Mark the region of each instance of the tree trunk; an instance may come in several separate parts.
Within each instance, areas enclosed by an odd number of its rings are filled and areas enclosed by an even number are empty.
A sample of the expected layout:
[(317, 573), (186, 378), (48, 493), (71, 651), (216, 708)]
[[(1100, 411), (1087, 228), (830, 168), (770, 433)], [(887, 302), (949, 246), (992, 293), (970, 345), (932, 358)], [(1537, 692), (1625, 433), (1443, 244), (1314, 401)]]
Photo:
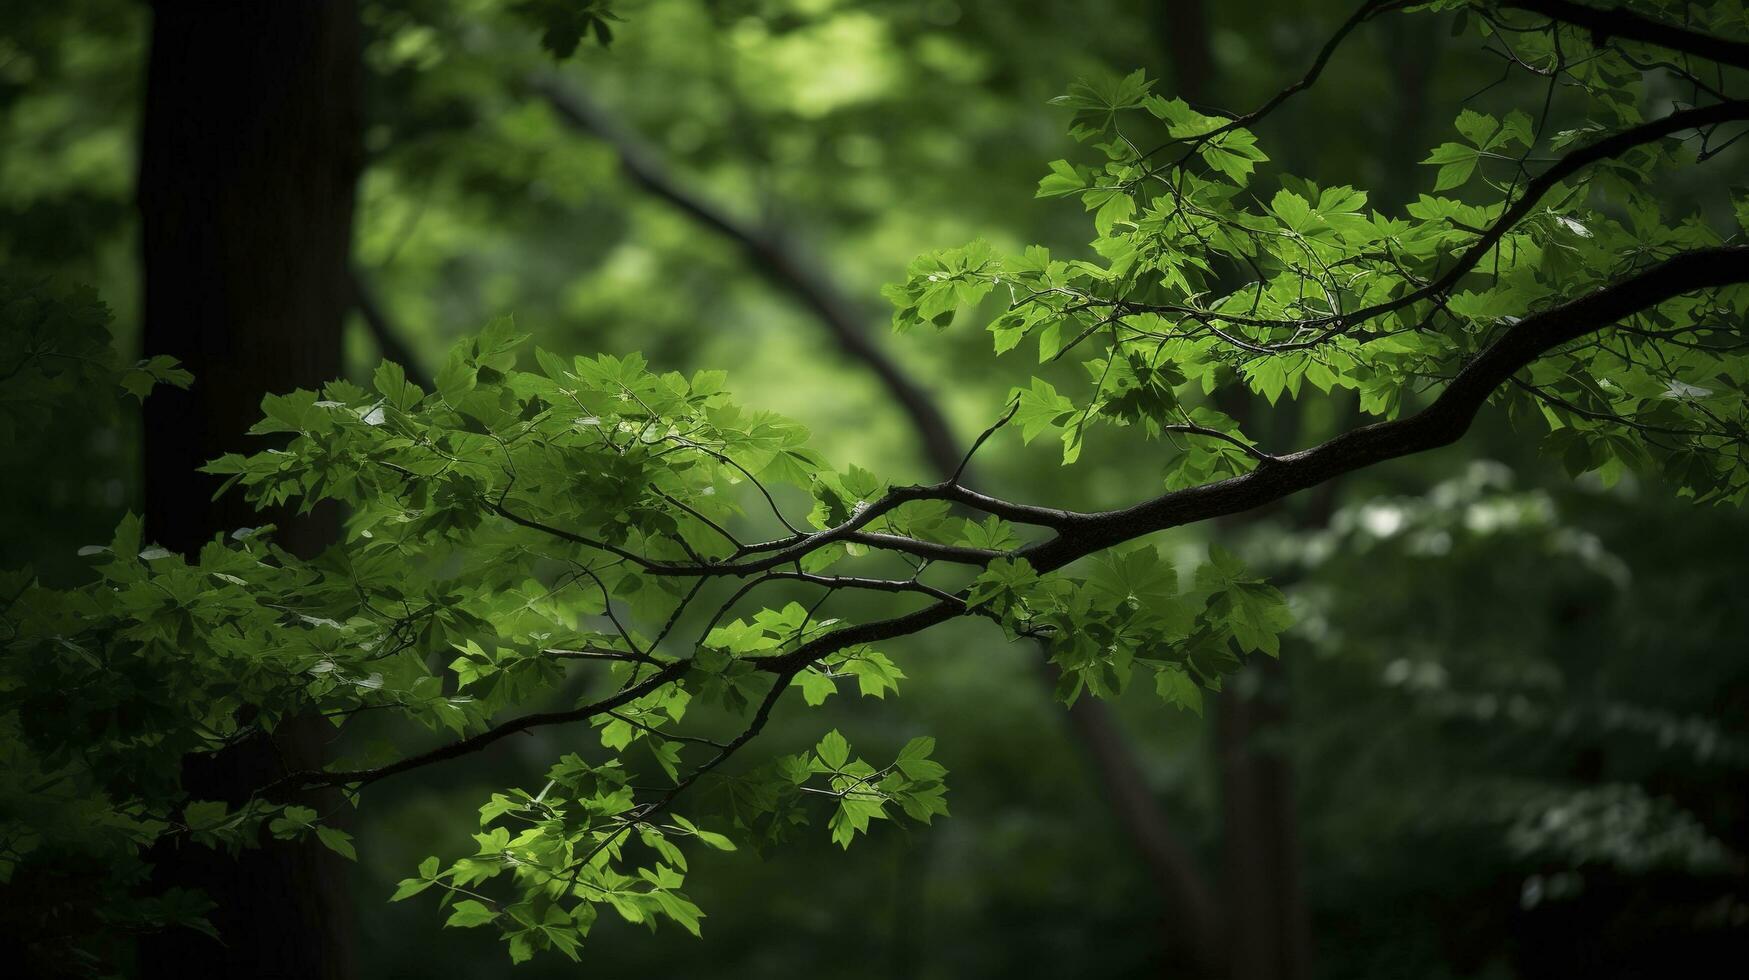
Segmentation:
[[(1298, 829), (1290, 762), (1266, 746), (1269, 729), (1281, 725), (1287, 714), (1287, 692), (1279, 662), (1259, 656), (1251, 669), (1213, 700), (1215, 755), (1221, 790), (1223, 852), (1222, 871), (1224, 954), (1220, 957), (1225, 974), (1235, 980), (1299, 980), (1309, 973), (1309, 944), (1298, 865)], [(1175, 85), (1172, 93), (1194, 104), (1207, 104), (1215, 79), (1208, 12), (1203, 0), (1164, 0), (1153, 7), (1154, 27)], [(1260, 423), (1257, 400), (1233, 389), (1216, 405), (1251, 431)]]
[(1194, 106), (1205, 107), (1215, 70), (1205, 0), (1152, 0), (1151, 23), (1168, 61), (1166, 75), (1172, 79), (1174, 89), (1166, 96), (1182, 98)]
[[(174, 550), (192, 552), (217, 532), (270, 521), (281, 527), (276, 539), (295, 553), (312, 555), (336, 535), (335, 513), (256, 515), (238, 494), (211, 501), (217, 481), (194, 470), (224, 452), (264, 448), (245, 436), (265, 392), (315, 386), (341, 373), (341, 329), (351, 298), (347, 271), (357, 175), (361, 165), (361, 48), (357, 7), (352, 1), (211, 4), (159, 0), (154, 5), (139, 171), (145, 353), (177, 356), (197, 378), (189, 392), (156, 391), (145, 407), (145, 512), (147, 537)], [(186, 930), (151, 937), (140, 944), (140, 975), (343, 977), (347, 972), (342, 871), (331, 856), (312, 847), (274, 845), (234, 859), (192, 846), (155, 853), (158, 884), (203, 888), (217, 905), (211, 917), (224, 944)], [(321, 749), (314, 728), (253, 742), (185, 766), (185, 784), (196, 798), (238, 800), (275, 773), (315, 762)]]
[(1377, 29), (1382, 36), (1383, 59), (1390, 72), (1394, 104), (1379, 131), (1376, 192), (1370, 196), (1370, 205), (1392, 215), (1417, 199), (1419, 191), (1428, 187), (1418, 162), (1434, 140), (1428, 131), (1431, 115), (1428, 110), (1435, 69), (1444, 46), (1439, 35), (1445, 24), (1436, 18), (1393, 18), (1382, 21)]
[[(1280, 659), (1254, 653), (1246, 670), (1232, 678), (1225, 693), (1215, 700), (1215, 743), (1222, 790), (1223, 870), (1228, 924), (1228, 963), (1230, 980), (1301, 980), (1311, 974), (1312, 951), (1307, 908), (1301, 876), (1299, 825), (1293, 766), (1282, 742), (1288, 737), (1292, 691), (1284, 661), (1302, 651), (1285, 640)], [(1255, 430), (1264, 422), (1263, 443), (1276, 446), (1301, 444), (1302, 412), (1290, 403), (1262, 417), (1260, 400), (1229, 388), (1222, 408)], [(1339, 481), (1331, 481), (1296, 498), (1297, 505), (1284, 508), (1289, 527), (1305, 529), (1328, 526), (1336, 507)], [(1286, 589), (1291, 583), (1278, 578), (1276, 583)]]
[[(1221, 790), (1227, 965), (1229, 980), (1301, 980), (1310, 974), (1310, 939), (1299, 861), (1299, 826), (1292, 763), (1276, 741), (1283, 737), (1291, 703), (1291, 689), (1280, 659), (1254, 653), (1245, 671), (1233, 677), (1214, 703), (1214, 743)], [(1265, 415), (1260, 398), (1229, 388), (1218, 397), (1221, 408), (1270, 445), (1294, 444), (1301, 423), (1297, 406), (1285, 405)], [(1328, 484), (1302, 508), (1289, 511), (1295, 527), (1327, 525), (1334, 503), (1334, 484)], [(1222, 523), (1229, 527), (1244, 517)], [(1289, 646), (1282, 656), (1295, 655)]]
[(1281, 751), (1269, 744), (1287, 717), (1287, 691), (1281, 662), (1259, 655), (1247, 673), (1237, 677), (1215, 705), (1216, 738), (1222, 789), (1224, 842), (1223, 876), (1227, 899), (1229, 976), (1234, 980), (1302, 980), (1308, 973), (1309, 954), (1305, 914), (1299, 878), (1297, 818), (1291, 764)]
[[(178, 356), (197, 378), (190, 391), (156, 391), (146, 406), (146, 509), (150, 536), (171, 549), (192, 549), (219, 530), (260, 522), (238, 495), (209, 501), (219, 482), (194, 470), (222, 452), (252, 448), (244, 433), (257, 418), (263, 393), (313, 386), (338, 375), (341, 368), (341, 327), (351, 299), (347, 271), (356, 181), (362, 158), (360, 112), (361, 59), (356, 7), (347, 0), (266, 4), (209, 4), (165, 0), (155, 3), (137, 196), (141, 214), (145, 351)], [(279, 540), (296, 550), (313, 551), (333, 536), (333, 519), (287, 522)]]
[[(1199, 980), (1223, 976), (1222, 911), (1218, 899), (1206, 883), (1198, 862), (1177, 834), (1154, 797), (1132, 747), (1109, 706), (1085, 694), (1067, 713), (1070, 724), (1093, 762), (1101, 784), (1120, 826), (1126, 831), (1153, 880), (1164, 912), (1161, 923), (1164, 975), (1181, 980)], [(1046, 667), (1053, 687), (1058, 671)]]

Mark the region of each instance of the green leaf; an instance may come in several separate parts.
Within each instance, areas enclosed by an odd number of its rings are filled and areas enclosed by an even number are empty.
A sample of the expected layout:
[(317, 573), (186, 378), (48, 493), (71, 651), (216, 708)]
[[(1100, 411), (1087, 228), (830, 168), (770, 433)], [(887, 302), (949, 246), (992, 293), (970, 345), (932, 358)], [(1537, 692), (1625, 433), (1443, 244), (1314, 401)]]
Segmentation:
[(834, 678), (818, 670), (809, 669), (802, 672), (791, 682), (802, 689), (804, 702), (810, 706), (818, 706), (824, 703), (827, 698), (837, 692), (836, 682)]
[(1448, 142), (1436, 148), (1430, 156), (1421, 163), (1439, 166), (1435, 190), (1442, 191), (1455, 188), (1467, 183), (1476, 168), (1479, 153), (1475, 148)]
[(489, 923), (497, 918), (497, 914), (477, 900), (466, 899), (456, 903), (445, 925), (466, 928), (471, 928)]
[(703, 830), (684, 817), (676, 815), (675, 819), (677, 823), (706, 845), (715, 849), (725, 851), (737, 851), (737, 845), (724, 834)]
[(1156, 672), (1156, 692), (1166, 702), (1191, 711), (1201, 717), (1203, 710), (1203, 695), (1201, 689), (1186, 671), (1178, 667), (1169, 665)]
[(1277, 193), (1271, 202), (1270, 209), (1286, 228), (1297, 233), (1304, 234), (1313, 230), (1317, 223), (1313, 217), (1310, 203), (1298, 195), (1284, 189)]
[(410, 382), (406, 377), (404, 368), (396, 362), (384, 360), (378, 366), (373, 374), (373, 385), (389, 404), (404, 412), (410, 410), (423, 399), (424, 393), (418, 386)]
[(1075, 410), (1074, 404), (1067, 398), (1058, 394), (1054, 386), (1035, 376), (1029, 389), (1014, 389), (1010, 396), (1020, 399), (1012, 421), (1020, 427), (1023, 442), (1029, 443), (1041, 433), (1051, 428), (1060, 426)]
[(402, 879), (390, 899), (391, 902), (398, 902), (424, 891), (436, 883), (432, 879), (420, 878)]
[(840, 800), (838, 807), (829, 822), (832, 841), (847, 849), (857, 833), (866, 833), (871, 820), (887, 818), (881, 800), (846, 796)]
[(1114, 606), (1124, 605), (1136, 610), (1158, 610), (1171, 603), (1177, 592), (1179, 578), (1170, 563), (1163, 559), (1154, 547), (1142, 547), (1120, 554), (1105, 553), (1094, 560), (1092, 573), (1087, 580), (1089, 591), (1103, 603)]
[(518, 0), (509, 7), (513, 12), (540, 31), (540, 44), (556, 59), (562, 61), (574, 55), (584, 40), (592, 34), (602, 48), (611, 46), (613, 34), (610, 22), (619, 20), (606, 0)]
[(842, 770), (847, 762), (849, 755), (849, 747), (847, 741), (835, 728), (822, 738), (816, 747), (816, 753), (823, 764), (831, 770)]
[(181, 368), (177, 359), (166, 355), (157, 355), (140, 361), (130, 369), (122, 373), (119, 379), (120, 387), (142, 402), (156, 385), (163, 384), (182, 389), (188, 388), (194, 379), (191, 373)]
[(966, 603), (968, 610), (994, 603), (1000, 612), (1024, 593), (1040, 579), (1028, 560), (1021, 558), (1000, 558), (992, 561), (974, 582), (967, 596)]
[(935, 740), (931, 737), (924, 736), (911, 739), (898, 755), (895, 764), (907, 777), (919, 781), (938, 781), (945, 777), (947, 770), (943, 766), (929, 758), (935, 748)]
[(1089, 192), (1084, 196), (1084, 202), (1089, 210), (1095, 210), (1095, 227), (1098, 234), (1103, 237), (1110, 235), (1116, 224), (1129, 218), (1135, 211), (1135, 201), (1126, 192), (1116, 189), (1103, 189)]
[(1475, 148), (1484, 150), (1492, 147), (1496, 141), (1496, 135), (1501, 124), (1495, 117), (1468, 109), (1463, 109), (1455, 122), (1455, 127)]
[(1063, 196), (1083, 190), (1086, 186), (1086, 180), (1074, 167), (1064, 160), (1055, 160), (1050, 165), (1051, 173), (1039, 181), (1036, 197), (1041, 198)]
[(322, 844), (331, 850), (350, 860), (356, 861), (357, 857), (350, 833), (326, 826), (318, 826), (315, 831)]
[(198, 831), (211, 830), (218, 827), (229, 818), (229, 806), (222, 801), (199, 801), (190, 803), (183, 809), (183, 820), (190, 829)]
[(1213, 593), (1209, 603), (1209, 614), (1227, 629), (1241, 648), (1274, 656), (1279, 654), (1278, 634), (1291, 625), (1292, 620), (1285, 597), (1273, 587), (1250, 575), (1238, 559), (1217, 545), (1210, 546), (1210, 563), (1199, 568), (1197, 574), (1198, 587)]
[(313, 828), (318, 815), (314, 808), (292, 805), (284, 808), (281, 815), (269, 822), (269, 831), (279, 838), (288, 839), (300, 836)]

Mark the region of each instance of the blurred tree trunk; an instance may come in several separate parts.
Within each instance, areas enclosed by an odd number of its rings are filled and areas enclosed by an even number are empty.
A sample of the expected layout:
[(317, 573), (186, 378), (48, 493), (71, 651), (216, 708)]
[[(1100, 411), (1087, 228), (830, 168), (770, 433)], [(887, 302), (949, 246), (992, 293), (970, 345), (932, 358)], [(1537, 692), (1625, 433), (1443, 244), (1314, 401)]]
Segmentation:
[(1206, 107), (1215, 69), (1205, 0), (1149, 0), (1151, 6), (1152, 26), (1167, 60), (1166, 72), (1161, 76), (1172, 79), (1173, 90), (1163, 94), (1167, 97), (1183, 98), (1194, 106)]
[(1382, 114), (1379, 137), (1377, 192), (1371, 195), (1371, 205), (1389, 214), (1416, 200), (1419, 190), (1428, 186), (1421, 181), (1424, 168), (1417, 165), (1431, 145), (1428, 108), (1435, 69), (1444, 46), (1440, 35), (1445, 25), (1437, 18), (1391, 18), (1380, 22), (1376, 29), (1383, 35), (1384, 62), (1390, 71), (1394, 104), (1389, 114)]
[[(1226, 900), (1227, 944), (1226, 963), (1230, 980), (1302, 980), (1310, 974), (1310, 936), (1299, 864), (1299, 827), (1293, 768), (1284, 746), (1291, 705), (1291, 690), (1282, 659), (1254, 653), (1248, 666), (1213, 703), (1215, 752), (1221, 791), (1222, 835), (1222, 878)], [(1268, 409), (1258, 397), (1230, 388), (1219, 407), (1272, 447), (1302, 442), (1303, 414), (1296, 402)], [(1295, 528), (1327, 525), (1334, 506), (1334, 483), (1284, 509), (1284, 519)], [(1284, 643), (1283, 657), (1292, 655), (1294, 646)]]
[[(257, 515), (236, 493), (212, 502), (216, 481), (194, 470), (220, 453), (260, 447), (246, 437), (264, 392), (315, 386), (340, 374), (342, 322), (352, 297), (347, 273), (356, 180), (362, 162), (360, 105), (363, 68), (357, 7), (352, 0), (259, 4), (213, 4), (159, 0), (154, 4), (139, 170), (145, 353), (179, 357), (197, 378), (191, 390), (155, 392), (145, 409), (145, 507), (147, 536), (171, 549), (191, 553), (218, 531), (272, 521), (281, 527), (276, 539), (294, 552), (310, 556), (335, 537), (335, 513)], [(200, 887), (218, 904), (211, 916), (224, 944), (185, 929), (142, 941), (138, 971), (145, 977), (347, 976), (346, 908), (342, 867), (317, 847), (277, 845), (246, 853), (240, 861), (193, 846), (156, 852), (158, 884)], [(188, 760), (184, 783), (197, 798), (238, 800), (285, 768), (315, 764), (321, 748), (316, 728), (293, 725), (212, 758)]]
[(1288, 689), (1280, 660), (1258, 655), (1254, 664), (1216, 701), (1215, 720), (1223, 805), (1223, 876), (1227, 898), (1229, 976), (1234, 980), (1299, 980), (1309, 974), (1309, 947), (1299, 870), (1297, 814), (1291, 764), (1274, 740), (1280, 734), (1287, 717)]
[[(1097, 771), (1106, 799), (1143, 861), (1158, 892), (1164, 915), (1161, 924), (1165, 975), (1180, 980), (1223, 976), (1222, 911), (1218, 897), (1205, 881), (1200, 866), (1167, 819), (1152, 791), (1126, 734), (1120, 728), (1114, 711), (1088, 694), (1067, 711), (1069, 721)], [(1057, 671), (1047, 665), (1046, 670), (1054, 690)]]
[[(1222, 842), (1221, 879), (1223, 900), (1221, 972), (1234, 980), (1298, 980), (1309, 974), (1309, 941), (1298, 864), (1298, 826), (1290, 762), (1267, 744), (1269, 734), (1286, 720), (1289, 696), (1279, 661), (1260, 656), (1250, 669), (1213, 702), (1215, 759), (1220, 781)], [(1205, 0), (1157, 0), (1152, 7), (1153, 27), (1168, 64), (1174, 95), (1198, 106), (1209, 106), (1216, 72)], [(1252, 431), (1261, 420), (1256, 400), (1235, 392), (1216, 406)], [(1293, 428), (1271, 418), (1277, 431)]]

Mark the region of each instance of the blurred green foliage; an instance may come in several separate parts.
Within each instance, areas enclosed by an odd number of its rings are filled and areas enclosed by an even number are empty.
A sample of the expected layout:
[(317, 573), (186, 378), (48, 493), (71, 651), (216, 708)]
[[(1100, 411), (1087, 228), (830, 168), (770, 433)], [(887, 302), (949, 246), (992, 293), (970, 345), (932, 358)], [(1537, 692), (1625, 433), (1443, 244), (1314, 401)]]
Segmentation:
[[(529, 27), (552, 4), (387, 0), (365, 5), (371, 158), (362, 187), (354, 257), (395, 331), (433, 373), (455, 339), (512, 310), (543, 348), (588, 354), (641, 350), (661, 370), (727, 369), (740, 402), (803, 420), (837, 465), (857, 464), (896, 484), (931, 473), (906, 420), (862, 364), (843, 356), (809, 312), (743, 249), (629, 180), (610, 141), (572, 124), (543, 92), (586, 98), (661, 160), (674, 182), (747, 227), (781, 241), (837, 284), (876, 330), (890, 315), (878, 296), (918, 254), (981, 238), (1003, 255), (1039, 242), (1060, 256), (1087, 259), (1089, 218), (1078, 204), (1026, 202), (1050, 161), (1085, 151), (1063, 134), (1070, 113), (1045, 107), (1070, 81), (1114, 66), (1148, 66), (1164, 94), (1197, 86), (1199, 106), (1254, 107), (1300, 74), (1352, 4), (1256, 3), (1209, 5), (1207, 78), (1175, 79), (1168, 4), (992, 0), (727, 0), (614, 3), (611, 43), (553, 61), (594, 23)], [(1281, 639), (1282, 677), (1246, 673), (1211, 701), (1211, 718), (1162, 709), (1150, 691), (1118, 702), (1149, 785), (1190, 850), (1218, 878), (1224, 830), (1213, 714), (1220, 698), (1251, 692), (1282, 704), (1284, 719), (1255, 735), (1292, 765), (1303, 890), (1317, 976), (1637, 976), (1739, 950), (1748, 929), (1749, 610), (1738, 594), (1749, 521), (1735, 509), (1696, 508), (1634, 474), (1575, 480), (1522, 434), (1488, 421), (1461, 447), (1350, 476), (1326, 499), (1293, 502), (1244, 525), (1170, 531), (1156, 543), (1194, 568), (1213, 536), (1280, 584), (1297, 623)], [(957, 623), (889, 651), (908, 678), (905, 699), (829, 698), (823, 715), (778, 713), (763, 738), (786, 753), (812, 750), (827, 718), (872, 757), (891, 758), (919, 731), (954, 775), (953, 817), (927, 828), (883, 827), (842, 854), (822, 830), (769, 852), (699, 852), (691, 899), (707, 912), (700, 940), (656, 939), (606, 920), (590, 935), (589, 970), (715, 976), (1135, 976), (1161, 963), (1161, 901), (1047, 689), (1035, 681), (1034, 648), (1001, 644), (988, 629)], [(116, 313), (119, 346), (131, 351), (136, 291), (132, 146), (148, 13), (136, 4), (84, 1), (0, 12), (0, 259), (11, 282), (94, 285)], [(1269, 154), (1288, 172), (1372, 189), (1371, 206), (1393, 212), (1458, 175), (1415, 164), (1449, 138), (1450, 107), (1486, 88), (1472, 105), (1501, 114), (1541, 91), (1453, 32), (1450, 15), (1377, 21), (1290, 110), (1257, 126)], [(595, 732), (552, 730), (451, 765), (430, 778), (385, 782), (350, 829), (361, 845), (354, 875), (360, 972), (381, 976), (489, 975), (508, 968), (501, 948), (388, 898), (428, 853), (456, 853), (479, 828), (473, 807), (568, 752), (589, 751)], [(0, 459), (5, 565), (35, 564), (46, 580), (76, 581), (86, 564), (73, 553), (110, 539), (117, 517), (137, 497), (133, 427), (123, 411), (64, 414), (19, 427)], [(1074, 468), (1056, 466), (1060, 449), (999, 439), (979, 456), (981, 481), (1020, 498), (1090, 508), (1127, 504), (1159, 487), (1159, 465), (1135, 450), (1134, 433), (1095, 431)], [(989, 356), (980, 330), (914, 331), (880, 339), (943, 405), (962, 435), (977, 431), (1018, 381), (1015, 368)], [(1306, 446), (1347, 424), (1349, 403), (1264, 413), (1251, 433), (1270, 447)], [(348, 728), (346, 747), (360, 754), (405, 732), (363, 715)], [(354, 361), (362, 384), (377, 358), (363, 318), (352, 326)], [(1682, 183), (1655, 184), (1672, 207), (1718, 206)], [(560, 957), (536, 958), (519, 975), (571, 975)], [(880, 596), (849, 603), (843, 616), (875, 616), (892, 605)], [(1669, 81), (1648, 75), (1646, 100), (1671, 96)], [(1744, 174), (1741, 149), (1709, 165)]]

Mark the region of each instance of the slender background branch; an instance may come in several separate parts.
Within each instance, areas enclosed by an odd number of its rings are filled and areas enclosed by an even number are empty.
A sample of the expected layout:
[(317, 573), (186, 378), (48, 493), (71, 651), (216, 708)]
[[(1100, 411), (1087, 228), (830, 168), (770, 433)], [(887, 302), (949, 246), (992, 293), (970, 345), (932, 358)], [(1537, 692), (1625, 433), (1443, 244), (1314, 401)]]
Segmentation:
[(843, 352), (871, 369), (908, 417), (932, 466), (945, 476), (953, 472), (962, 455), (949, 423), (928, 393), (875, 342), (865, 327), (866, 316), (841, 288), (821, 272), (775, 230), (758, 228), (690, 189), (672, 175), (659, 156), (635, 134), (579, 92), (552, 78), (530, 79), (530, 89), (544, 99), (562, 122), (575, 130), (601, 140), (614, 150), (628, 179), (740, 248), (758, 274), (811, 311)]

